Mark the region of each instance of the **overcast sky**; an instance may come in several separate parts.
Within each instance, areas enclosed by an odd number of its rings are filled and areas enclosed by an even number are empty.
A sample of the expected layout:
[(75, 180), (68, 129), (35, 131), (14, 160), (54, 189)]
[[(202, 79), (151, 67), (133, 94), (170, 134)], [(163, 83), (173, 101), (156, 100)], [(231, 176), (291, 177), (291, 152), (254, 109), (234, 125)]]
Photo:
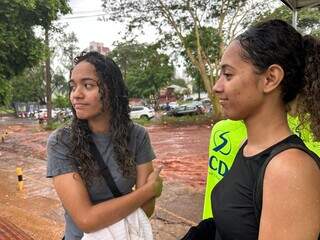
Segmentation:
[[(115, 41), (120, 41), (122, 36), (118, 31), (124, 31), (125, 27), (121, 24), (112, 22), (108, 22), (98, 21), (98, 15), (103, 13), (101, 5), (103, 1), (99, 0), (70, 0), (70, 5), (72, 9), (73, 13), (72, 15), (67, 15), (62, 18), (59, 22), (66, 22), (70, 25), (66, 30), (66, 32), (74, 32), (79, 40), (79, 46), (81, 50), (89, 46), (89, 42), (94, 41), (99, 42), (103, 42), (106, 47), (113, 49), (112, 43)], [(144, 42), (150, 42), (154, 41), (155, 37), (154, 32), (148, 31), (147, 36), (142, 36), (137, 40)]]

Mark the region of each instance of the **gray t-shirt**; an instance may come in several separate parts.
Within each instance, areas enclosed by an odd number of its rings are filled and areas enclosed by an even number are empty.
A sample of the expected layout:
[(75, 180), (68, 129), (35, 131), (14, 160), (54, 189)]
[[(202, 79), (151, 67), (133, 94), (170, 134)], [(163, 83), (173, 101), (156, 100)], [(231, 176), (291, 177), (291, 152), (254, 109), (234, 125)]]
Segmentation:
[[(47, 176), (48, 178), (72, 172), (78, 172), (76, 160), (69, 156), (70, 130), (58, 129), (50, 134), (47, 145), (47, 151), (48, 155), (47, 164)], [(119, 190), (124, 194), (131, 192), (136, 180), (134, 177), (127, 178), (123, 176), (114, 158), (113, 147), (109, 133), (105, 134), (91, 134), (92, 138), (102, 156), (105, 163), (108, 167), (115, 182)], [(129, 149), (133, 155), (137, 165), (148, 162), (154, 159), (155, 155), (150, 142), (149, 136), (144, 127), (134, 124), (130, 137), (129, 145)], [(92, 202), (96, 203), (113, 198), (113, 196), (104, 179), (102, 176), (95, 176), (88, 188), (89, 195)], [(65, 230), (65, 240), (76, 240), (81, 239), (83, 233), (75, 224), (66, 210), (65, 213), (65, 219), (66, 223)], [(93, 167), (98, 168), (97, 164)]]

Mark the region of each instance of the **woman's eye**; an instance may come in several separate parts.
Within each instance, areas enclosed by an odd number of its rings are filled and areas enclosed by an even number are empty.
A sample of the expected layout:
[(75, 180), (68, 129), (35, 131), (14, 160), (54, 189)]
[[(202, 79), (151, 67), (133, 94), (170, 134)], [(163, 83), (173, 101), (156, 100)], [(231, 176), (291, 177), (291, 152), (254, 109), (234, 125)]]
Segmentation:
[(86, 89), (92, 89), (94, 86), (94, 84), (87, 83), (84, 85)]
[(70, 91), (74, 91), (75, 87), (75, 85), (69, 84), (69, 87)]
[(232, 74), (230, 73), (223, 73), (223, 75), (224, 75), (226, 79), (230, 79), (232, 76)]

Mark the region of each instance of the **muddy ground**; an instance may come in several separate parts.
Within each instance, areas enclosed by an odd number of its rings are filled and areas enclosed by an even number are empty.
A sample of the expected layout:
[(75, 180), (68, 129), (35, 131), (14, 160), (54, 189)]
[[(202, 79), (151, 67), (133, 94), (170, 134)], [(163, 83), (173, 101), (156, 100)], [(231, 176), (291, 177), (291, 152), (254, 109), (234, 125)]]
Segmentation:
[[(3, 117), (0, 120), (0, 135), (7, 131), (4, 142), (0, 142), (0, 210), (1, 214), (0, 229), (0, 240), (7, 238), (1, 238), (1, 221), (10, 223), (33, 238), (39, 240), (59, 240), (64, 232), (63, 211), (59, 201), (52, 187), (51, 180), (45, 178), (46, 168), (46, 140), (51, 131), (44, 131), (36, 122), (29, 120), (19, 120)], [(156, 166), (163, 165), (164, 190), (162, 196), (158, 199), (155, 213), (151, 219), (154, 232), (155, 239), (168, 240), (180, 239), (191, 225), (201, 220), (204, 187), (207, 169), (207, 151), (211, 126), (165, 127), (161, 126), (149, 126), (148, 129), (157, 158), (154, 162)], [(17, 190), (17, 182), (16, 167), (23, 167), (24, 187), (22, 191)]]

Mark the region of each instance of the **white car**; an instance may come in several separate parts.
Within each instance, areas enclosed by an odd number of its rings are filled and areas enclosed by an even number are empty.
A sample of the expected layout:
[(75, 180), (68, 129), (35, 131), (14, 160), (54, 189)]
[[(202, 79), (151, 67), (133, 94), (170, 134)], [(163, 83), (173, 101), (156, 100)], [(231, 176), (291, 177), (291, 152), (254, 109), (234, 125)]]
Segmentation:
[(130, 118), (133, 119), (146, 119), (148, 120), (154, 117), (155, 116), (155, 112), (154, 110), (144, 106), (131, 106), (130, 109), (131, 109), (130, 114)]
[(46, 120), (47, 118), (47, 109), (43, 108), (44, 109), (39, 109), (34, 115), (35, 118), (39, 120), (41, 119), (42, 120)]

